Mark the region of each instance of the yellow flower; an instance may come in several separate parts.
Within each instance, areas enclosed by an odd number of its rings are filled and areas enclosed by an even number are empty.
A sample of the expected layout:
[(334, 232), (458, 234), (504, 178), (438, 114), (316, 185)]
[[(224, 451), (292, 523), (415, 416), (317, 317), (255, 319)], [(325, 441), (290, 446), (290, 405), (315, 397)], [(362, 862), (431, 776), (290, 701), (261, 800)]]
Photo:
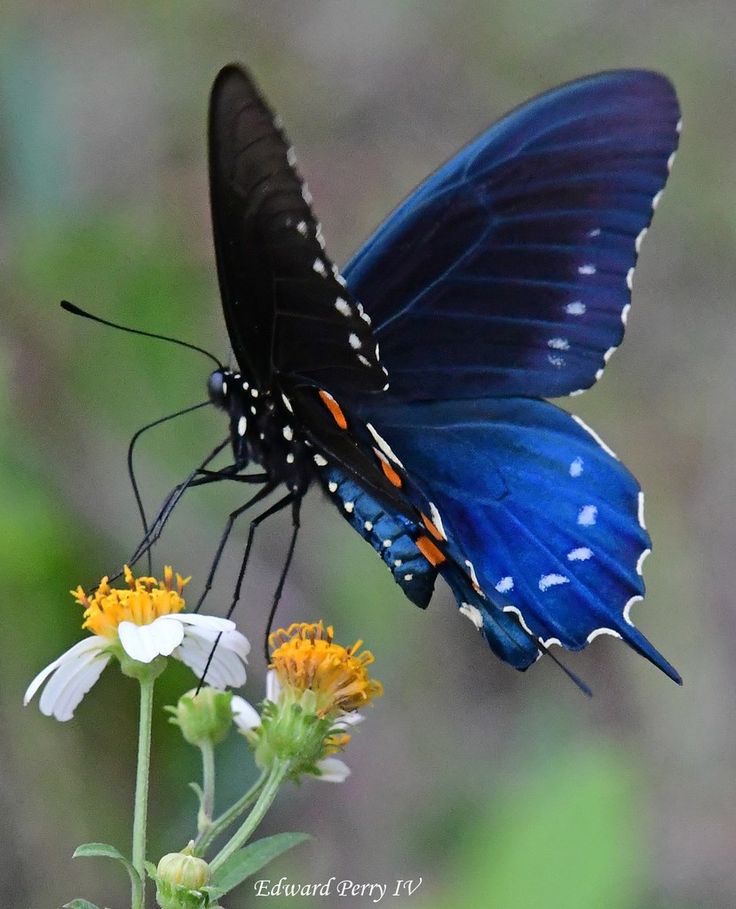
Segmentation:
[(373, 654), (367, 650), (359, 653), (363, 641), (358, 640), (350, 647), (346, 648), (334, 642), (334, 630), (330, 625), (325, 629), (321, 621), (315, 624), (295, 623), (285, 630), (281, 628), (268, 637), (271, 651), (271, 667), (281, 688), (297, 693), (312, 692), (315, 697), (315, 712), (322, 717), (355, 711), (367, 705), (373, 698), (381, 696), (383, 688), (380, 682), (369, 677), (367, 667), (374, 662)]
[(349, 768), (334, 755), (344, 749), (351, 739), (348, 731), (364, 720), (358, 711), (384, 692), (381, 683), (369, 676), (367, 667), (375, 661), (370, 651), (360, 651), (362, 640), (347, 648), (334, 642), (333, 629), (320, 623), (296, 623), (287, 629), (279, 629), (270, 636), (271, 661), (266, 680), (266, 700), (260, 712), (240, 697), (232, 697), (234, 720), (254, 749), (259, 766), (268, 767), (277, 759), (289, 761), (293, 780), (306, 773), (327, 782), (343, 782), (350, 773)]
[(93, 595), (87, 596), (80, 585), (71, 592), (77, 603), (85, 607), (83, 628), (95, 634), (110, 638), (117, 637), (119, 624), (127, 621), (139, 626), (149, 625), (162, 616), (179, 613), (185, 608), (185, 602), (181, 595), (190, 578), (183, 579), (177, 572), (175, 589), (173, 585), (174, 573), (171, 566), (165, 566), (163, 580), (144, 576), (135, 578), (127, 564), (124, 568), (124, 577), (129, 589), (110, 588), (108, 576), (102, 579)]

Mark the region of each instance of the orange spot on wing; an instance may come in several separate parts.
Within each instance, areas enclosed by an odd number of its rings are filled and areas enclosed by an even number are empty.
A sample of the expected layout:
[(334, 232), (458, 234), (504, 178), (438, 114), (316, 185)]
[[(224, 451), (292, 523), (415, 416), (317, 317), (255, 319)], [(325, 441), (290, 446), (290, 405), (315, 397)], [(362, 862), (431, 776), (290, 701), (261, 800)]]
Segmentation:
[(378, 457), (378, 460), (387, 479), (391, 485), (399, 489), (404, 485), (404, 482), (399, 475), (388, 462), (377, 448), (373, 449)]
[(446, 557), (431, 539), (426, 536), (419, 536), (416, 541), (416, 546), (422, 554), (432, 566), (436, 567), (446, 561)]
[(443, 536), (431, 519), (426, 516), (422, 511), (421, 516), (425, 526), (430, 532), (437, 540), (444, 540)]
[(347, 420), (341, 408), (335, 399), (327, 392), (321, 389), (319, 391), (319, 396), (329, 411), (339, 428), (343, 430), (347, 429)]

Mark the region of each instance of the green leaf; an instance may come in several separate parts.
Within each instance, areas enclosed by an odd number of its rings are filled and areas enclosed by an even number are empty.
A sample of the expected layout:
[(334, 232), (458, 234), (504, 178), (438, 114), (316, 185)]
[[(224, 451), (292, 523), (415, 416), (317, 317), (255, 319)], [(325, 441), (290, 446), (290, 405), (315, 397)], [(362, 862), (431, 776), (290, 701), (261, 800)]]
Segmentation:
[(260, 839), (246, 846), (233, 855), (218, 869), (213, 878), (210, 885), (212, 892), (221, 895), (227, 893), (250, 876), (254, 874), (275, 858), (297, 845), (309, 839), (310, 835), (301, 833), (283, 833)]
[(99, 909), (99, 907), (86, 900), (82, 899), (75, 899), (70, 902), (66, 904), (64, 904), (63, 909)]
[(102, 857), (112, 859), (122, 864), (129, 875), (134, 892), (134, 897), (140, 902), (143, 890), (143, 883), (138, 873), (132, 864), (118, 849), (111, 845), (103, 843), (89, 843), (80, 845), (75, 851), (73, 855), (74, 858), (83, 857)]

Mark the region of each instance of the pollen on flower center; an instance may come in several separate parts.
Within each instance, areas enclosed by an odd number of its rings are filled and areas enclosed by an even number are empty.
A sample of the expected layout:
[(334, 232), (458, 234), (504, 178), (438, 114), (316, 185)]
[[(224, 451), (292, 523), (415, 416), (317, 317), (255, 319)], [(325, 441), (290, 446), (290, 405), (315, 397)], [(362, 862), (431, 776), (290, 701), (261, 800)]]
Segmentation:
[(271, 665), (283, 687), (301, 692), (310, 691), (316, 695), (318, 713), (324, 716), (334, 712), (351, 712), (359, 709), (384, 692), (381, 683), (369, 677), (367, 668), (374, 660), (373, 654), (366, 650), (358, 654), (363, 642), (359, 640), (349, 648), (334, 643), (332, 626), (326, 628), (320, 623), (298, 623), (270, 634)]
[(111, 638), (116, 637), (119, 624), (126, 621), (140, 626), (150, 624), (163, 615), (179, 613), (184, 609), (185, 602), (181, 594), (189, 579), (174, 573), (171, 566), (165, 566), (163, 580), (144, 576), (136, 578), (126, 565), (124, 571), (127, 589), (110, 588), (107, 576), (102, 579), (94, 594), (87, 596), (81, 586), (71, 592), (77, 602), (85, 608), (83, 627), (98, 635)]

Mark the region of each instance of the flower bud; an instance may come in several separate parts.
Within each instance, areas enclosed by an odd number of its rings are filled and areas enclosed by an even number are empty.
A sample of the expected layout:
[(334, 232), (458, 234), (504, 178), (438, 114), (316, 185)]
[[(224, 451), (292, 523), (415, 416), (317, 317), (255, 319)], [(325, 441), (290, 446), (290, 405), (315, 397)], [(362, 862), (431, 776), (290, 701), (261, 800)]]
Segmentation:
[(168, 708), (173, 715), (171, 722), (179, 726), (185, 739), (196, 747), (207, 743), (218, 744), (225, 739), (232, 725), (233, 717), (231, 703), (233, 693), (207, 687), (197, 693), (195, 689), (181, 696), (175, 708)]
[(210, 878), (210, 868), (206, 861), (185, 852), (165, 854), (158, 863), (156, 876), (157, 888), (156, 898), (161, 909), (202, 909), (207, 905), (208, 897), (201, 889), (207, 884)]

